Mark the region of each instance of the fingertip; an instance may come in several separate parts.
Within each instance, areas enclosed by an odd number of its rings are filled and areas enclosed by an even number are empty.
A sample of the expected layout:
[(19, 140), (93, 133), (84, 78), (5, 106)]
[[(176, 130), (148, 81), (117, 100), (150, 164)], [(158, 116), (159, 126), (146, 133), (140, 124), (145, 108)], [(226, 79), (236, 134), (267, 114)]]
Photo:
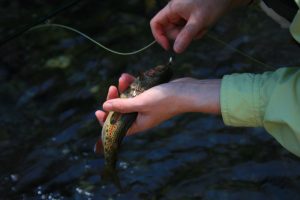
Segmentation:
[(138, 112), (141, 104), (136, 101), (136, 99), (137, 97), (133, 98), (119, 98), (112, 100), (106, 101), (103, 105), (103, 109), (106, 111), (114, 111), (122, 113), (125, 113)]
[(113, 106), (111, 102), (104, 102), (103, 107), (104, 110), (107, 111), (111, 111), (113, 107)]
[(174, 52), (179, 54), (185, 51), (185, 50), (191, 41), (190, 42), (190, 38), (184, 37), (182, 33), (176, 38), (176, 39), (174, 43), (174, 44), (173, 48)]
[(179, 54), (183, 52), (185, 49), (184, 49), (179, 46), (174, 44), (174, 45), (173, 49), (175, 53)]
[(119, 82), (123, 82), (130, 83), (134, 81), (135, 79), (135, 77), (129, 74), (125, 73), (124, 73), (120, 76), (119, 81)]
[(169, 40), (162, 30), (158, 32), (157, 30), (157, 32), (153, 34), (155, 38), (155, 39), (158, 43), (159, 44), (166, 50), (169, 50), (170, 46), (169, 44)]
[(166, 50), (170, 49), (169, 48), (169, 41), (167, 37), (164, 32), (165, 32), (162, 26), (163, 26), (163, 25), (156, 21), (151, 21), (152, 23), (151, 22), (151, 27), (152, 33), (154, 37), (158, 44), (159, 44)]
[(112, 85), (111, 87), (110, 85), (107, 96), (107, 100), (114, 99), (112, 98), (117, 98), (118, 96), (118, 90), (116, 86)]
[(193, 17), (191, 17), (186, 24), (179, 33), (176, 39), (173, 47), (175, 52), (177, 53), (181, 53), (186, 50), (186, 49), (194, 38), (196, 37), (197, 33), (199, 33), (200, 27), (195, 18)]
[(97, 110), (95, 113), (95, 115), (97, 119), (101, 126), (103, 126), (103, 124), (106, 118), (106, 113), (100, 110)]
[(96, 110), (98, 111), (95, 111), (95, 116), (98, 117), (101, 111), (100, 110)]
[(169, 40), (168, 41), (167, 37), (162, 37), (160, 40), (159, 44), (166, 50), (169, 50), (170, 49)]
[(128, 88), (128, 87), (135, 79), (135, 77), (131, 75), (124, 73), (124, 75), (123, 73), (119, 79), (119, 83), (118, 86), (119, 90), (121, 93)]
[(109, 87), (109, 88), (108, 92), (112, 92), (117, 89), (116, 86), (112, 85)]

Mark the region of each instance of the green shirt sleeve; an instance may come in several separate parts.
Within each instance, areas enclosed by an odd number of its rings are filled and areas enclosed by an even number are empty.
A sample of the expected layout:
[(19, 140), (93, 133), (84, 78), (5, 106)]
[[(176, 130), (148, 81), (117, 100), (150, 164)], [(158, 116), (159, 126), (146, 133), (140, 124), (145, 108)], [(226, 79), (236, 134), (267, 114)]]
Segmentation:
[(247, 73), (243, 74), (237, 74), (227, 75), (223, 77), (221, 87), (221, 111), (224, 123), (227, 125), (234, 126), (263, 127), (284, 147), (293, 153), (300, 157), (300, 68), (282, 68), (272, 72), (266, 72), (262, 74), (251, 74)]

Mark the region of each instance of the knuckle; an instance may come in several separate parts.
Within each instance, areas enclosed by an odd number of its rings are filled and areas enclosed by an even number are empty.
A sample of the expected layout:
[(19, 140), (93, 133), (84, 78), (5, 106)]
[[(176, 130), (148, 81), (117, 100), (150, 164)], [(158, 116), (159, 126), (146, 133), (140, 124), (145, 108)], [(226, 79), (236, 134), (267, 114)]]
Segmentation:
[(187, 3), (182, 1), (176, 0), (171, 0), (170, 2), (169, 0), (168, 7), (171, 12), (179, 13), (186, 12), (187, 8)]
[(196, 24), (192, 23), (190, 23), (186, 25), (184, 31), (185, 29), (186, 34), (185, 32), (186, 36), (190, 37), (194, 37), (198, 31), (198, 26), (197, 28)]
[(179, 6), (180, 3), (177, 1), (170, 0), (168, 4), (167, 5), (169, 10), (176, 10)]
[(122, 104), (119, 103), (115, 105), (117, 111), (121, 112), (122, 114), (125, 110), (125, 106)]
[(145, 102), (143, 101), (135, 101), (134, 106), (137, 110), (141, 111), (145, 110), (146, 106), (147, 107)]

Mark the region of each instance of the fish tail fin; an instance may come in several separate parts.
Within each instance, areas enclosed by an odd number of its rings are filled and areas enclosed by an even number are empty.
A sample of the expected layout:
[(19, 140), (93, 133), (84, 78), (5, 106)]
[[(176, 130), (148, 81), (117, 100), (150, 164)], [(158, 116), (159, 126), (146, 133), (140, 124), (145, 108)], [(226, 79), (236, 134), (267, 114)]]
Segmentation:
[(101, 174), (101, 177), (104, 182), (112, 182), (121, 192), (125, 192), (125, 191), (122, 186), (116, 169), (105, 166), (104, 169)]

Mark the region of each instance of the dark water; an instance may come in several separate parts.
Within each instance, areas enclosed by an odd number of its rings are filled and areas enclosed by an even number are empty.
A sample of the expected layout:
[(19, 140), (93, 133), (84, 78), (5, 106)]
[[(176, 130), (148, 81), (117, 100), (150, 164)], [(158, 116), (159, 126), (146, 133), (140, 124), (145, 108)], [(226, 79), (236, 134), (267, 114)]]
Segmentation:
[[(112, 185), (103, 183), (99, 175), (103, 166), (103, 157), (94, 155), (93, 146), (102, 130), (94, 117), (94, 111), (100, 108), (105, 99), (108, 86), (116, 83), (121, 72), (135, 73), (165, 62), (167, 54), (157, 45), (138, 55), (123, 57), (110, 54), (92, 44), (75, 34), (60, 29), (44, 29), (26, 34), (1, 47), (0, 70), (0, 108), (1, 112), (0, 121), (0, 191), (1, 199), (185, 199), (299, 199), (300, 192), (300, 160), (284, 149), (261, 128), (235, 128), (225, 127), (220, 117), (198, 114), (185, 114), (168, 121), (158, 127), (144, 133), (125, 138), (119, 160), (118, 169), (122, 182), (129, 190), (125, 193), (121, 193)], [(153, 0), (132, 1), (84, 1), (53, 18), (52, 22), (68, 25), (84, 32), (114, 49), (128, 51), (137, 49), (153, 40), (149, 26), (149, 19), (166, 3)], [(300, 66), (300, 49), (290, 43), (288, 31), (282, 29), (268, 18), (256, 6), (234, 12), (223, 18), (210, 32), (233, 46), (270, 65), (278, 67), (287, 66)], [(223, 75), (235, 72), (264, 72), (266, 68), (207, 38), (194, 42), (187, 52), (176, 57), (175, 77), (191, 76), (197, 78), (219, 78)], [(45, 2), (39, 1), (11, 1), (1, 0), (0, 33), (2, 39), (8, 33), (45, 15), (66, 2), (58, 1)]]

